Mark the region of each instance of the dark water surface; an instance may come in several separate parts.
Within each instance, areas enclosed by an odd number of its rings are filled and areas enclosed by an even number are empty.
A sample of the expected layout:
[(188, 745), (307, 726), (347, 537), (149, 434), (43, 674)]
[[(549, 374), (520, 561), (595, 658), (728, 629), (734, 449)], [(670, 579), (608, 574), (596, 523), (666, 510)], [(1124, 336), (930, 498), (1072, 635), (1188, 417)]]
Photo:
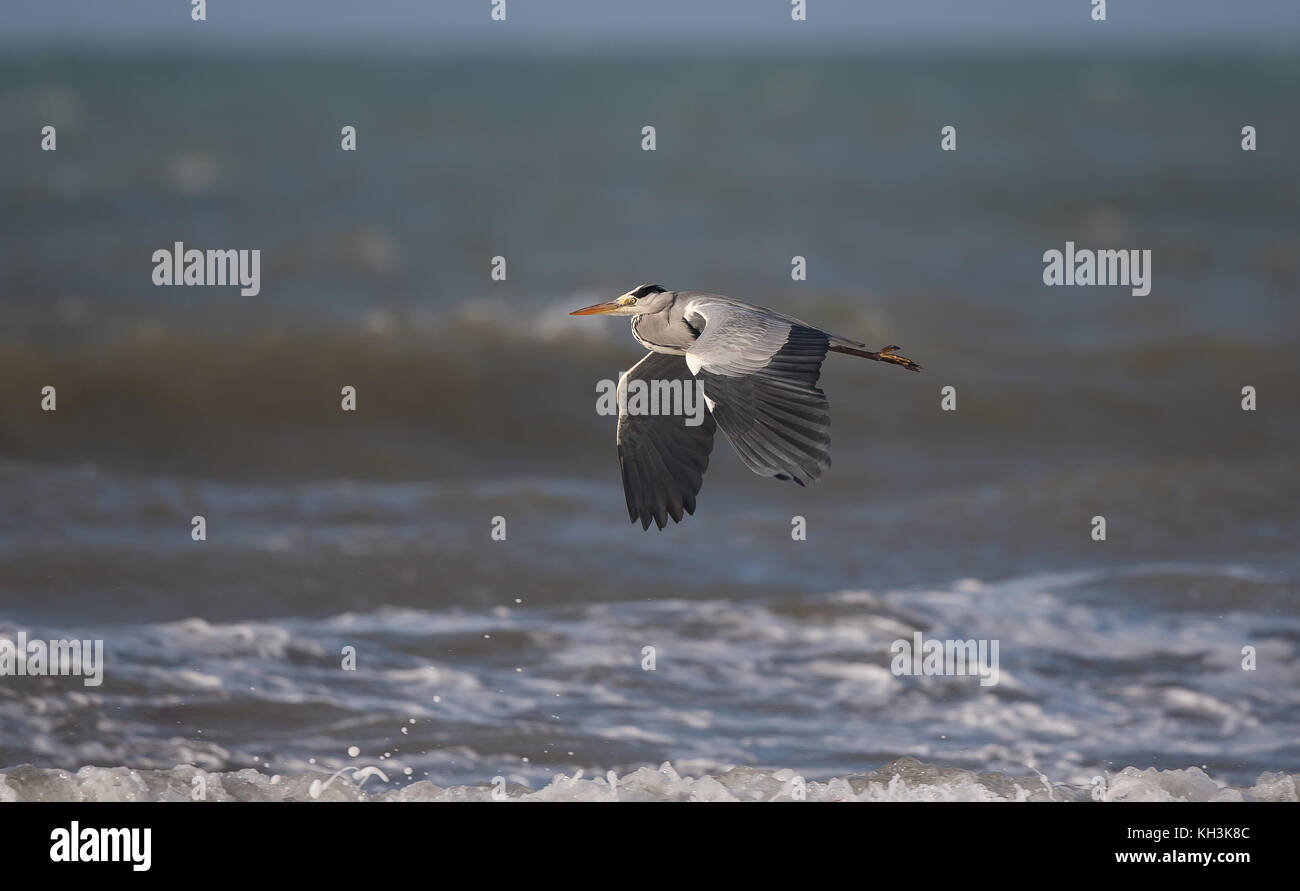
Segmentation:
[[(7, 677), (0, 686), (0, 765), (260, 768), (289, 772), (375, 761), (447, 784), (652, 765), (789, 767), (823, 777), (900, 757), (1084, 783), (1101, 768), (1201, 766), (1233, 783), (1300, 766), (1300, 367), (1294, 349), (1300, 327), (1300, 61), (1295, 57), (947, 58), (898, 56), (826, 58), (687, 57), (647, 66), (634, 59), (0, 58), (0, 520), (0, 634), (104, 639), (106, 683)], [(720, 441), (694, 519), (658, 534), (626, 524), (610, 419), (595, 414), (596, 386), (640, 357), (623, 321), (568, 317), (571, 310), (649, 281), (748, 298), (874, 345), (897, 343), (926, 367), (920, 376), (835, 355), (821, 379), (832, 406), (834, 467), (807, 491), (752, 476)], [(1001, 683), (986, 689), (971, 678), (894, 678), (889, 644), (920, 629), (927, 637), (1000, 640)], [(178, 240), (188, 247), (261, 250), (261, 289), (153, 287), (151, 253)], [(1065, 246), (1152, 250), (1153, 289), (1045, 287), (1041, 254)], [(57, 125), (58, 152), (41, 153), (35, 133)], [(958, 127), (958, 151), (939, 152), (939, 127)], [(338, 150), (342, 125), (358, 127), (358, 152)], [(342, 386), (357, 387), (359, 411), (339, 411)], [(958, 411), (939, 411), (940, 387), (956, 387)], [(357, 647), (359, 671), (339, 671), (342, 647)], [(1243, 125), (1259, 128), (1258, 151), (1240, 151)], [(58, 412), (38, 410), (45, 385), (57, 386)], [(807, 257), (808, 281), (790, 280), (792, 256)], [(494, 255), (507, 257), (507, 281), (488, 279)], [(639, 149), (645, 124), (657, 127), (657, 152)], [(1089, 538), (1092, 516), (1107, 517), (1107, 541)], [(791, 541), (792, 516), (807, 518), (808, 540)], [(1258, 411), (1241, 411), (1242, 387), (1257, 389)], [(188, 535), (196, 514), (208, 519), (207, 542)], [(489, 538), (493, 516), (508, 520), (507, 540)], [(656, 672), (641, 670), (643, 647), (657, 648)], [(1258, 670), (1240, 669), (1244, 646), (1256, 648)]]

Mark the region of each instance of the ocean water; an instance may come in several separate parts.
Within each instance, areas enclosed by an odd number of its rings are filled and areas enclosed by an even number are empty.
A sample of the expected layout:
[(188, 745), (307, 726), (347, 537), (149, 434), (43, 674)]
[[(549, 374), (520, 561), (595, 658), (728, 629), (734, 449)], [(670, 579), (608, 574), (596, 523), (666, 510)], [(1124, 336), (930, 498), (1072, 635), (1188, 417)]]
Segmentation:
[[(498, 776), (546, 795), (584, 797), (612, 770), (649, 797), (775, 796), (797, 774), (832, 798), (891, 788), (881, 769), (905, 757), (912, 797), (1018, 797), (1013, 787), (1085, 799), (1099, 774), (1127, 797), (1293, 797), (1300, 760), (1300, 303), (1300, 59), (1294, 56), (955, 57), (899, 54), (823, 57), (686, 56), (649, 67), (632, 58), (0, 57), (0, 459), (0, 637), (103, 639), (105, 683), (87, 688), (79, 678), (0, 677), (0, 797), (106, 796), (123, 775), (161, 795), (196, 771), (262, 795), (278, 775), (301, 797), (312, 781), (375, 766), (358, 795), (458, 795)], [(694, 518), (661, 532), (627, 524), (610, 420), (595, 413), (596, 385), (640, 358), (625, 322), (566, 313), (648, 281), (739, 296), (877, 346), (895, 342), (926, 368), (920, 375), (833, 355), (821, 381), (831, 403), (833, 468), (807, 490), (751, 475), (719, 439)], [(1044, 287), (1042, 253), (1066, 245), (1151, 249), (1153, 290)], [(261, 250), (261, 291), (153, 286), (151, 253), (173, 245)], [(892, 641), (925, 638), (998, 640), (1000, 679), (894, 676)], [(939, 152), (939, 127), (958, 127), (958, 151)], [(342, 125), (358, 127), (358, 152), (338, 150)], [(58, 152), (38, 150), (44, 124), (58, 127)], [(358, 412), (339, 411), (341, 387), (357, 387)], [(1240, 151), (1243, 125), (1258, 127), (1258, 151)], [(57, 412), (40, 411), (41, 387), (57, 387)], [(808, 281), (790, 280), (792, 256), (807, 257)], [(640, 151), (645, 124), (657, 127), (657, 151)], [(957, 411), (939, 410), (943, 386), (956, 387)], [(207, 541), (190, 539), (192, 516), (207, 518)], [(507, 257), (507, 280), (489, 279), (495, 255)], [(1258, 410), (1241, 411), (1242, 387), (1256, 388)], [(1091, 540), (1093, 516), (1106, 516), (1107, 540)], [(806, 518), (807, 540), (791, 540), (792, 517)]]

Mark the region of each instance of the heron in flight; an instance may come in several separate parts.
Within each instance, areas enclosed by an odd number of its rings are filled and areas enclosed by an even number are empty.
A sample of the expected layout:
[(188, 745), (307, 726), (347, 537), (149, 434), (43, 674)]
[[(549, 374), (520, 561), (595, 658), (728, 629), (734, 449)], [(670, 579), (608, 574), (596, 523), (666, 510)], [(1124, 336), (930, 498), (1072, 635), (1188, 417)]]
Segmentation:
[[(669, 517), (680, 523), (684, 513), (693, 514), (717, 427), (721, 427), (743, 462), (756, 474), (803, 484), (818, 480), (830, 464), (828, 403), (817, 383), (828, 350), (893, 364), (918, 372), (920, 366), (890, 345), (872, 353), (861, 343), (833, 335), (786, 315), (717, 294), (669, 290), (647, 283), (615, 299), (574, 311), (570, 315), (608, 314), (631, 317), (632, 336), (650, 352), (620, 378), (617, 448), (630, 520), (648, 529), (652, 520), (663, 530)], [(707, 408), (702, 422), (692, 427), (683, 415), (630, 413), (624, 409), (627, 383), (639, 380), (646, 383), (679, 381), (682, 388), (701, 383)]]

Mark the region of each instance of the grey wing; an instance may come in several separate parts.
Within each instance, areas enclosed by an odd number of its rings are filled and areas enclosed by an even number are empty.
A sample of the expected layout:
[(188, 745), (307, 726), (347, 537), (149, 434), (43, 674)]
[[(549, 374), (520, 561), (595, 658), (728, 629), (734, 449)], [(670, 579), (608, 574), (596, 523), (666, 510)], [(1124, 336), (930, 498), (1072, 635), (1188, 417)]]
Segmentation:
[[(704, 410), (702, 423), (693, 427), (687, 424), (688, 416), (669, 414), (628, 414), (621, 409), (617, 430), (617, 449), (629, 515), (632, 522), (640, 521), (644, 529), (648, 529), (652, 519), (661, 530), (670, 516), (679, 523), (685, 514), (693, 514), (703, 475), (708, 466), (716, 425), (710, 413)], [(622, 396), (629, 380), (662, 381), (681, 381), (683, 389), (697, 386), (683, 356), (651, 352), (619, 380), (620, 406), (628, 404)]]
[(705, 296), (694, 299), (686, 306), (686, 318), (702, 333), (686, 353), (687, 366), (701, 379), (714, 417), (745, 464), (757, 474), (792, 480), (801, 485), (819, 479), (829, 464), (829, 405), (817, 382), (830, 342), (841, 340), (783, 315), (724, 298)]

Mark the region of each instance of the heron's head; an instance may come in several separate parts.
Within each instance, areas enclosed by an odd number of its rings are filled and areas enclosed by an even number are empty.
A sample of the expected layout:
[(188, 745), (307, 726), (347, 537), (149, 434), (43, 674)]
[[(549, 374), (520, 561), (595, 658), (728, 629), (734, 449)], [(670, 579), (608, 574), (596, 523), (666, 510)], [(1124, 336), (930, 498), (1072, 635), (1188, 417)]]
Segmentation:
[(671, 303), (671, 294), (660, 286), (652, 284), (643, 284), (611, 301), (594, 305), (573, 311), (570, 315), (607, 314), (626, 316), (649, 314), (659, 312)]

